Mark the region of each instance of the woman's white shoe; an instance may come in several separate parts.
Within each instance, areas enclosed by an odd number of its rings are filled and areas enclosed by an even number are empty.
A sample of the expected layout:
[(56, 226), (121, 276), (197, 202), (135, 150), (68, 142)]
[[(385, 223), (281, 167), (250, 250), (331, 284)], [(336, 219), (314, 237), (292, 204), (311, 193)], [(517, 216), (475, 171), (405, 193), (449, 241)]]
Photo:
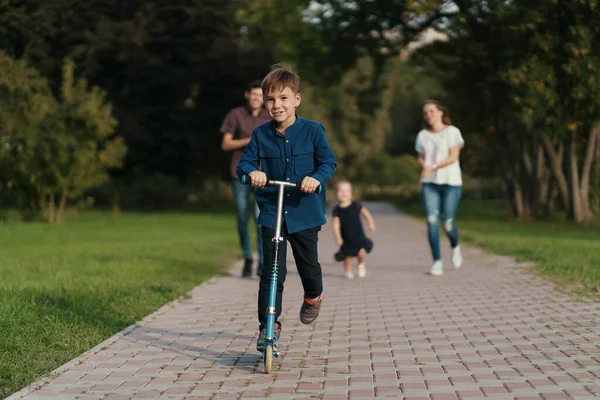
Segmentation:
[(458, 246), (453, 249), (452, 263), (455, 269), (459, 269), (462, 265), (463, 263), (463, 259), (462, 252), (460, 246)]
[(430, 274), (434, 276), (439, 276), (443, 275), (443, 266), (442, 262), (438, 260), (439, 261), (435, 261), (432, 267), (430, 268), (429, 273)]

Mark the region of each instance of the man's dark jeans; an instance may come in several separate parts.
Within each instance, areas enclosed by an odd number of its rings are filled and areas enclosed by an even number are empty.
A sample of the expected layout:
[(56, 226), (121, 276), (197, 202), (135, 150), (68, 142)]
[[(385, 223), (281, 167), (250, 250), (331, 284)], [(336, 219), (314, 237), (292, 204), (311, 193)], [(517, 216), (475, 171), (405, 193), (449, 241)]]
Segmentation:
[[(279, 246), (279, 270), (277, 286), (276, 317), (277, 322), (282, 310), (282, 297), (287, 271), (286, 261), (287, 243), (289, 241), (292, 249), (298, 272), (300, 276), (304, 290), (304, 296), (311, 298), (316, 298), (323, 292), (322, 271), (318, 259), (318, 236), (321, 226), (297, 232), (289, 236), (284, 222), (281, 232), (284, 240)], [(264, 270), (260, 280), (258, 298), (258, 317), (261, 329), (265, 326), (267, 312), (274, 244), (272, 240), (276, 230), (262, 226)], [(298, 300), (299, 306), (302, 301)]]

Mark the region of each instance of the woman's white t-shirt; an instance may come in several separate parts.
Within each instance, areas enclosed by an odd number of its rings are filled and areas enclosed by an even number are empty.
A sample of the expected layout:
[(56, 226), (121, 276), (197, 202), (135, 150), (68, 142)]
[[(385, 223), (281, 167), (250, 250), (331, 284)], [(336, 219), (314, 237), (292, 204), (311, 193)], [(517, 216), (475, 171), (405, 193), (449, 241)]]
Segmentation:
[[(439, 163), (448, 157), (450, 148), (457, 146), (463, 147), (465, 143), (460, 131), (457, 127), (450, 125), (443, 130), (437, 133), (432, 133), (425, 129), (421, 130), (418, 134), (415, 145), (416, 152), (424, 154), (425, 163), (431, 165)], [(440, 184), (446, 184), (454, 186), (462, 186), (462, 177), (459, 159), (448, 166), (432, 171), (427, 179), (421, 179), (421, 182)]]

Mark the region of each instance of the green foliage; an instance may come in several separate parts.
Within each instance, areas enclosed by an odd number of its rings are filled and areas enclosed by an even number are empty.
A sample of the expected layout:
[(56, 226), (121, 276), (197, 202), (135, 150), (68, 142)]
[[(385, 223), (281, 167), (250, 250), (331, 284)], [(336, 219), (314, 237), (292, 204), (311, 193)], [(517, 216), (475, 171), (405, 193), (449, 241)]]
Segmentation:
[(366, 162), (362, 163), (358, 169), (354, 178), (355, 181), (365, 184), (384, 186), (408, 185), (418, 183), (421, 172), (421, 168), (417, 161), (416, 157), (407, 154), (399, 157), (394, 157), (384, 154), (367, 159)]
[(59, 114), (60, 124), (54, 132), (54, 136), (62, 136), (64, 140), (61, 155), (57, 154), (53, 159), (60, 160), (59, 174), (56, 178), (56, 191), (70, 200), (76, 199), (82, 195), (88, 190), (101, 184), (109, 178), (108, 170), (121, 168), (127, 150), (122, 137), (113, 135), (118, 121), (112, 116), (112, 108), (106, 101), (106, 93), (97, 87), (88, 88), (87, 82), (82, 79), (75, 81), (73, 61), (66, 61), (64, 71)]
[[(6, 56), (0, 56), (1, 77), (0, 82), (1, 101), (0, 124), (3, 145), (0, 154), (3, 178), (7, 184), (25, 195), (25, 203), (21, 207), (34, 213), (40, 211), (40, 207), (48, 207), (46, 218), (51, 223), (60, 222), (67, 202), (79, 199), (87, 190), (96, 186), (108, 179), (108, 171), (113, 168), (120, 168), (126, 151), (123, 139), (113, 135), (116, 123), (111, 114), (111, 107), (105, 102), (105, 94), (96, 87), (90, 89), (84, 80), (74, 81), (74, 64), (70, 61), (65, 62), (60, 101), (54, 97), (45, 80), (33, 69), (26, 66), (23, 61), (16, 61)], [(61, 199), (61, 205), (56, 213), (55, 206), (56, 195)]]
[[(550, 0), (541, 2), (524, 1), (509, 6), (508, 28), (516, 32), (515, 39), (520, 42), (523, 50), (518, 56), (514, 58), (505, 72), (506, 80), (513, 92), (513, 101), (522, 111), (520, 118), (527, 127), (537, 126), (545, 129), (549, 135), (555, 132), (575, 132), (582, 129), (588, 129), (600, 116), (600, 71), (598, 67), (600, 60), (600, 48), (595, 40), (600, 34), (600, 29), (595, 22), (600, 16), (600, 12), (593, 2), (571, 2), (567, 7)], [(562, 128), (556, 129), (558, 123)]]
[(39, 210), (38, 183), (47, 173), (39, 164), (40, 149), (45, 147), (45, 126), (47, 122), (58, 110), (58, 105), (49, 88), (46, 80), (34, 69), (26, 65), (24, 61), (14, 60), (4, 54), (0, 54), (0, 132), (2, 139), (0, 150), (0, 174), (8, 189), (22, 192), (21, 206), (31, 217)]

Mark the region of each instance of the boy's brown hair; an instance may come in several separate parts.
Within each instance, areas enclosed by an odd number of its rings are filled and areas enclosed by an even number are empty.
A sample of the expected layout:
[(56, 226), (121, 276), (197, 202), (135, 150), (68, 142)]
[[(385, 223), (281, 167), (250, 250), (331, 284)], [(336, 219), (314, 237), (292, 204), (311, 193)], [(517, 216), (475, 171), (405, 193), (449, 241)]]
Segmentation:
[(298, 75), (293, 72), (288, 64), (281, 63), (274, 66), (274, 69), (263, 79), (262, 84), (263, 93), (265, 96), (270, 93), (274, 93), (279, 92), (288, 87), (296, 94), (300, 92), (300, 79)]

